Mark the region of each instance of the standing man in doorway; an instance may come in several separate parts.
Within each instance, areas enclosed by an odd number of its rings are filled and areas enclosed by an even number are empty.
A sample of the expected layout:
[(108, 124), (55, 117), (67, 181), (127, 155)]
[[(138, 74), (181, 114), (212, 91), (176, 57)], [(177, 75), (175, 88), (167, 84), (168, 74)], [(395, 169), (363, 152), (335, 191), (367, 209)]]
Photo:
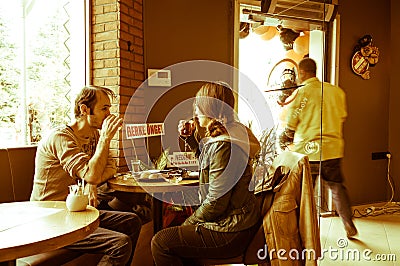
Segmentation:
[(299, 63), (299, 81), (303, 86), (298, 89), (298, 93), (295, 99), (288, 107), (288, 114), (286, 118), (287, 125), (280, 137), (281, 148), (290, 143), (294, 143), (293, 151), (308, 155), (310, 161), (314, 184), (319, 172), (319, 161), (321, 161), (321, 177), (327, 184), (332, 191), (333, 201), (341, 218), (345, 228), (348, 238), (354, 238), (358, 233), (356, 228), (353, 222), (350, 201), (346, 188), (343, 183), (344, 179), (342, 172), (342, 159), (344, 156), (343, 124), (347, 116), (346, 103), (346, 97), (344, 91), (340, 88), (329, 83), (321, 82), (316, 76), (316, 62), (310, 58), (304, 58)]
[[(43, 139), (38, 146), (36, 155), (34, 183), (31, 195), (31, 200), (54, 200), (65, 201), (69, 191), (69, 186), (75, 184), (83, 179), (87, 184), (90, 205), (97, 207), (97, 186), (103, 184), (116, 173), (116, 166), (114, 160), (109, 156), (111, 140), (122, 125), (122, 119), (110, 114), (111, 100), (114, 95), (110, 89), (94, 86), (88, 86), (83, 88), (76, 98), (74, 110), (75, 120), (72, 124), (63, 126), (52, 131), (47, 138)], [(99, 265), (130, 265), (132, 260), (141, 227), (141, 220), (137, 215), (131, 212), (124, 212), (104, 210), (100, 210), (100, 225), (94, 232), (85, 238), (64, 248), (86, 253), (104, 254)]]

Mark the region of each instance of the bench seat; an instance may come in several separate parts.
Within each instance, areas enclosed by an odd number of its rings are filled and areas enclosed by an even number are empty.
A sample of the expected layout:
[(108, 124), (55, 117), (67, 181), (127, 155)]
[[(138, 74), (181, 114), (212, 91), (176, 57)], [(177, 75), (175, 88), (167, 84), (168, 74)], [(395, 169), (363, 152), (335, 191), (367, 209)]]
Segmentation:
[[(37, 147), (35, 146), (24, 146), (26, 147), (4, 148), (0, 149), (0, 203), (20, 201), (29, 201), (33, 185), (33, 180), (35, 168), (35, 158)], [(86, 254), (61, 248), (56, 250), (17, 259), (17, 265), (26, 266), (36, 266), (73, 265), (82, 265), (83, 260), (86, 266), (92, 265), (96, 265), (102, 255), (90, 254)], [(84, 260), (79, 259), (83, 256)]]

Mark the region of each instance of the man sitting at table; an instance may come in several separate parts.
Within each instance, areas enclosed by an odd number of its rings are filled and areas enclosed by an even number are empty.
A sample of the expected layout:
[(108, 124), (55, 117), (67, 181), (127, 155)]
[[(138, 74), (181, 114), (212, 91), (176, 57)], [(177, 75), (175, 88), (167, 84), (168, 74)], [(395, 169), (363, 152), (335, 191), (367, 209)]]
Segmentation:
[[(77, 183), (77, 181), (83, 179), (87, 185), (90, 205), (97, 207), (97, 186), (103, 184), (116, 173), (116, 166), (114, 160), (109, 156), (110, 142), (122, 125), (122, 119), (110, 114), (111, 100), (114, 94), (110, 89), (94, 86), (88, 86), (83, 88), (76, 98), (74, 111), (76, 120), (70, 125), (63, 126), (52, 131), (38, 146), (36, 155), (34, 183), (31, 195), (31, 200), (58, 200), (62, 201), (66, 200), (69, 190), (69, 186)], [(130, 265), (134, 252), (141, 227), (141, 220), (136, 213), (105, 210), (100, 210), (100, 224), (96, 231), (85, 238), (64, 248), (87, 253), (104, 254), (99, 265)]]

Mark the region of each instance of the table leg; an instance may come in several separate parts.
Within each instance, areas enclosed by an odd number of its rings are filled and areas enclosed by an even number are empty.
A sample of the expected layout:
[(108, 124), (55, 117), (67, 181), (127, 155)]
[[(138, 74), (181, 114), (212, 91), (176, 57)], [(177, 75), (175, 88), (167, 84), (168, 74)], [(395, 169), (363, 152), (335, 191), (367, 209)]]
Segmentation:
[(154, 193), (153, 198), (152, 208), (153, 224), (153, 233), (155, 234), (162, 229), (163, 223), (163, 203), (161, 199), (162, 199), (162, 193)]

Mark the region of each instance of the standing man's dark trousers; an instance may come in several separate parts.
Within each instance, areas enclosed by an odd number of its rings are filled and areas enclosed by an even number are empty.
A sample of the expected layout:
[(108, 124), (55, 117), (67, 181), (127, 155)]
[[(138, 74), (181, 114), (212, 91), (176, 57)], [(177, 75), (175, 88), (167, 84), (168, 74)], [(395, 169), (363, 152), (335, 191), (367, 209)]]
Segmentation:
[(335, 205), (338, 213), (341, 218), (346, 230), (347, 235), (349, 238), (353, 237), (357, 234), (357, 230), (353, 222), (352, 218), (352, 214), (350, 200), (347, 191), (346, 187), (343, 185), (344, 179), (341, 168), (342, 160), (341, 158), (322, 161), (321, 164), (321, 171), (320, 168), (320, 162), (315, 161), (310, 162), (311, 170), (314, 185), (315, 187), (315, 181), (318, 175), (321, 174), (321, 177), (331, 190), (332, 194), (332, 198)]

